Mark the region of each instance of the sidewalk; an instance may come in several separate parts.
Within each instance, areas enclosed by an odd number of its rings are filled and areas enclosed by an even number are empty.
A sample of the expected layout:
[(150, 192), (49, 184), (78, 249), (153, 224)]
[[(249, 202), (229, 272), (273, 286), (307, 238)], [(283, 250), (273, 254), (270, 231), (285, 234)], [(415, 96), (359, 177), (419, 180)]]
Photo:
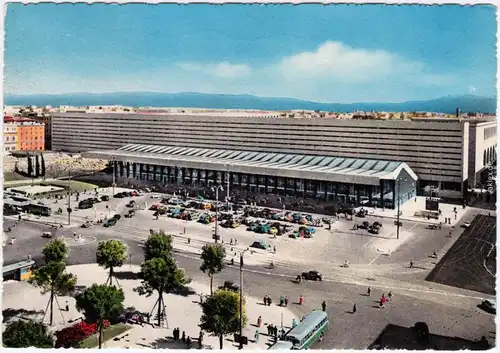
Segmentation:
[[(442, 222), (444, 226), (444, 218), (451, 218), (451, 226), (457, 225), (460, 221), (464, 214), (470, 210), (470, 206), (464, 209), (461, 206), (452, 204), (440, 203), (439, 208), (442, 212), (442, 214), (438, 220), (434, 219), (428, 219), (424, 217), (419, 217), (415, 216), (415, 213), (420, 211), (425, 210), (425, 203), (426, 197), (419, 196), (408, 201), (400, 207), (400, 221), (406, 220), (407, 221), (418, 222), (432, 224), (438, 224)], [(397, 210), (368, 207), (363, 206), (364, 209), (368, 210), (370, 216), (393, 219), (397, 220)], [(457, 211), (457, 216), (455, 220), (454, 207)]]
[[(174, 328), (178, 327), (194, 340), (193, 347), (197, 346), (197, 340), (200, 330), (198, 326), (202, 312), (198, 303), (200, 293), (205, 295), (210, 292), (208, 284), (193, 282), (188, 286), (197, 293), (186, 297), (168, 294), (164, 296), (167, 314), (168, 328), (153, 328), (147, 325), (143, 327), (133, 324), (132, 329), (118, 337), (128, 336), (117, 341), (109, 340), (104, 344), (104, 348), (170, 348), (185, 349), (181, 342), (171, 342), (172, 332)], [(263, 350), (268, 348), (268, 340), (266, 326), (272, 324), (280, 328), (282, 318), (284, 326), (290, 327), (294, 318), (299, 322), (299, 317), (295, 316), (289, 308), (280, 307), (274, 304), (267, 306), (260, 305), (262, 298), (245, 297), (248, 321), (243, 333), (249, 338), (249, 344), (244, 349), (256, 349)], [(3, 310), (9, 309), (43, 311), (46, 307), (49, 295), (41, 295), (39, 290), (25, 282), (12, 282), (4, 282), (3, 293)], [(130, 279), (123, 279), (118, 281), (124, 291), (125, 296), (124, 307), (132, 307), (141, 312), (150, 312), (158, 298), (154, 295), (150, 297), (140, 296), (132, 290), (140, 284), (140, 280)], [(67, 271), (77, 276), (79, 285), (90, 286), (94, 283), (106, 283), (108, 272), (95, 264), (82, 265), (68, 266)], [(75, 310), (75, 299), (67, 297), (59, 297), (58, 301), (63, 308), (68, 302), (69, 312), (63, 311), (62, 315), (67, 319), (82, 316)], [(122, 272), (124, 277), (131, 278), (130, 272), (137, 273), (141, 267), (125, 265), (116, 270), (118, 278)], [(215, 349), (219, 349), (219, 339), (205, 333), (203, 344), (211, 346)], [(55, 304), (54, 311), (55, 330), (68, 325), (63, 322)], [(257, 329), (254, 325), (260, 315), (262, 319), (262, 325), (259, 331), (260, 335), (258, 343), (254, 343), (254, 336)], [(238, 349), (232, 341), (232, 337), (226, 337), (224, 344), (224, 349)], [(40, 319), (43, 314), (34, 314)], [(277, 302), (279, 298), (273, 298), (273, 303)], [(290, 298), (290, 302), (294, 302), (297, 298)], [(218, 282), (216, 277), (214, 285)]]

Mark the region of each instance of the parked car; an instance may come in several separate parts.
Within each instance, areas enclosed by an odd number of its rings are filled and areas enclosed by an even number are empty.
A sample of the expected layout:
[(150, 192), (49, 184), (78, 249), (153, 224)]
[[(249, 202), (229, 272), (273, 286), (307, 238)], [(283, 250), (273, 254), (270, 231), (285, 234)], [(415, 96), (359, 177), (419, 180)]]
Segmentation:
[(116, 221), (120, 220), (121, 216), (122, 215), (116, 214), (114, 215), (113, 215), (112, 219), (115, 219)]
[(106, 195), (102, 195), (104, 196), (101, 196), (101, 200), (104, 201), (109, 201), (110, 199), (110, 197)]
[(135, 206), (135, 202), (136, 201), (133, 200), (129, 201), (127, 205), (126, 206), (126, 207), (130, 207), (131, 208)]
[(52, 233), (50, 232), (43, 232), (42, 237), (43, 238), (48, 238), (48, 239), (52, 238)]
[(105, 227), (109, 227), (114, 226), (117, 222), (117, 220), (113, 218), (106, 220), (103, 225)]
[(471, 224), (468, 222), (466, 222), (462, 224), (461, 227), (465, 229), (471, 228), (470, 227)]
[(129, 210), (128, 213), (125, 214), (126, 219), (127, 218), (130, 218), (134, 216), (135, 215), (135, 211), (133, 210)]
[(122, 198), (126, 197), (125, 193), (121, 192), (116, 194), (112, 197), (117, 198)]
[(318, 271), (312, 270), (313, 271), (303, 272), (301, 276), (302, 278), (307, 280), (322, 281), (322, 276)]
[(485, 311), (491, 314), (496, 314), (496, 303), (495, 301), (483, 300), (479, 307)]
[(219, 289), (224, 290), (228, 290), (236, 292), (240, 291), (239, 290), (239, 286), (235, 284), (231, 281), (225, 281), (223, 285), (224, 286), (220, 286)]
[(269, 244), (268, 244), (263, 241), (254, 241), (250, 247), (266, 250), (267, 249), (270, 247)]

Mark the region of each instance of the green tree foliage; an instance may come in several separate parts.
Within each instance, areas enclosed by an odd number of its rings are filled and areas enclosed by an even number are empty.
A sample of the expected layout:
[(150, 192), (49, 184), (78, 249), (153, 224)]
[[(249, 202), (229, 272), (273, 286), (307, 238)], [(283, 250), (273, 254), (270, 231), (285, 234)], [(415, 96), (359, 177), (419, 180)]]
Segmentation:
[(47, 326), (40, 322), (19, 320), (8, 323), (2, 335), (3, 346), (10, 348), (28, 348), (32, 347), (39, 348), (53, 348), (54, 345), (52, 337), (48, 332)]
[(44, 158), (43, 154), (41, 154), (41, 176), (45, 176), (46, 174), (46, 170)]
[(173, 249), (172, 242), (172, 236), (162, 231), (157, 232), (153, 232), (145, 243), (144, 250), (145, 262), (154, 258), (161, 258), (170, 256)]
[(28, 153), (27, 158), (27, 172), (28, 176), (32, 176), (33, 174), (33, 169), (31, 157)]
[(104, 320), (110, 321), (116, 318), (123, 310), (124, 295), (122, 290), (113, 286), (92, 284), (93, 285), (75, 297), (77, 310), (84, 313), (87, 322), (96, 322), (98, 326), (99, 338), (99, 350), (102, 346), (102, 341), (104, 324)]
[(125, 244), (121, 241), (112, 239), (105, 241), (101, 241), (98, 246), (96, 254), (97, 262), (98, 264), (106, 269), (109, 269), (109, 285), (112, 285), (112, 281), (113, 273), (114, 268), (122, 266), (126, 260), (127, 248)]
[(141, 266), (141, 270), (138, 277), (142, 279), (141, 285), (134, 289), (141, 295), (151, 296), (154, 292), (158, 294), (158, 326), (160, 326), (163, 306), (163, 293), (169, 293), (174, 292), (191, 281), (187, 278), (183, 269), (178, 268), (176, 261), (171, 255), (165, 255), (164, 257), (154, 258), (145, 261)]
[(39, 177), (41, 175), (40, 166), (39, 155), (36, 155), (35, 158), (35, 177)]
[[(201, 322), (199, 326), (203, 330), (209, 333), (213, 336), (219, 337), (220, 349), (223, 349), (223, 344), (224, 336), (236, 333), (238, 333), (240, 328), (240, 297), (239, 293), (225, 290), (219, 290), (209, 297), (201, 304), (202, 310)], [(243, 299), (243, 328), (246, 324), (245, 303)]]
[(59, 239), (54, 239), (45, 245), (42, 251), (44, 258), (45, 263), (54, 262), (64, 262), (68, 255), (68, 249), (67, 245), (63, 240)]
[(75, 288), (77, 280), (74, 275), (66, 273), (65, 270), (66, 266), (64, 262), (58, 262), (52, 261), (47, 263), (46, 263), (34, 271), (34, 275), (30, 280), (31, 284), (41, 289), (42, 294), (50, 293), (49, 304), (50, 302), (50, 325), (53, 325), (53, 314), (54, 312), (53, 307), (55, 296), (64, 296), (70, 294)]
[(213, 295), (213, 279), (215, 274), (220, 273), (224, 269), (225, 265), (224, 260), (226, 255), (225, 248), (222, 244), (207, 244), (203, 246), (201, 255), (202, 263), (200, 269), (203, 273), (207, 274), (210, 278), (210, 291)]

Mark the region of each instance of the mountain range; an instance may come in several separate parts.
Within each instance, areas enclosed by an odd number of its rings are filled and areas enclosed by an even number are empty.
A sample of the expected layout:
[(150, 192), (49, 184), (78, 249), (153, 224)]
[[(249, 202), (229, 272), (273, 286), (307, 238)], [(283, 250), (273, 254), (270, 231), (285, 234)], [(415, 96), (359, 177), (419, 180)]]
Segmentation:
[(127, 92), (114, 92), (97, 94), (87, 93), (52, 94), (16, 95), (6, 95), (4, 101), (5, 105), (24, 105), (44, 106), (49, 105), (55, 107), (63, 105), (76, 106), (118, 105), (136, 107), (183, 107), (217, 109), (245, 109), (268, 110), (316, 110), (337, 112), (370, 111), (403, 112), (423, 111), (454, 114), (459, 107), (464, 112), (496, 113), (497, 98), (471, 95), (452, 95), (430, 100), (401, 102), (399, 103), (322, 103), (289, 98), (261, 97), (252, 95), (210, 94), (188, 92), (184, 93)]

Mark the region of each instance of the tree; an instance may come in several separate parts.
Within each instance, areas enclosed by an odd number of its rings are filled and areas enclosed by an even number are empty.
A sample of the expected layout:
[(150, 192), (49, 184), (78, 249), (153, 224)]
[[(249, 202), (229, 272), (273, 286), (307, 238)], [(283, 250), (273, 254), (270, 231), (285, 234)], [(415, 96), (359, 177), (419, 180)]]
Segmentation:
[(4, 346), (10, 348), (28, 348), (32, 347), (39, 348), (53, 348), (54, 346), (53, 340), (51, 335), (48, 331), (47, 326), (40, 322), (20, 320), (10, 322), (6, 326), (6, 328), (2, 335), (3, 343)]
[[(201, 304), (202, 308), (202, 312), (200, 328), (214, 336), (219, 337), (220, 347), (221, 351), (223, 348), (223, 342), (224, 336), (236, 333), (238, 333), (240, 328), (240, 297), (239, 293), (225, 290), (219, 290), (209, 297)], [(243, 299), (243, 328), (246, 324), (245, 303)]]
[(163, 293), (170, 293), (175, 291), (191, 281), (186, 277), (183, 269), (178, 268), (176, 261), (171, 255), (162, 257), (149, 259), (142, 264), (139, 276), (142, 280), (141, 285), (134, 289), (140, 295), (150, 296), (154, 293), (158, 293), (158, 299), (151, 312), (153, 312), (157, 305), (158, 326), (161, 326), (162, 318), (164, 315), (166, 319), (165, 304), (163, 298)]
[(36, 155), (35, 158), (35, 177), (39, 177), (41, 175), (40, 166), (39, 155)]
[(46, 174), (46, 170), (44, 158), (43, 154), (41, 154), (41, 176), (45, 176)]
[(145, 262), (154, 258), (159, 258), (166, 257), (170, 256), (173, 249), (172, 242), (172, 236), (160, 230), (159, 232), (152, 232), (148, 239), (144, 245), (144, 252)]
[(44, 257), (44, 263), (55, 262), (64, 262), (68, 255), (68, 249), (67, 245), (63, 240), (59, 239), (54, 239), (45, 245), (43, 249), (42, 248), (42, 253)]
[(111, 239), (106, 241), (101, 241), (98, 246), (96, 254), (97, 262), (98, 264), (106, 269), (110, 268), (109, 269), (109, 276), (107, 284), (109, 280), (109, 285), (113, 285), (112, 284), (113, 271), (115, 267), (119, 267), (123, 265), (126, 260), (127, 247), (122, 241), (118, 240)]
[(200, 269), (203, 273), (207, 274), (210, 278), (210, 293), (213, 294), (213, 279), (215, 274), (220, 273), (224, 269), (225, 265), (224, 260), (226, 255), (225, 248), (222, 244), (207, 244), (203, 246), (201, 255), (202, 263)]
[(33, 169), (31, 157), (28, 153), (27, 158), (27, 172), (28, 176), (32, 176), (33, 173)]
[(84, 313), (85, 317), (88, 322), (96, 322), (98, 327), (99, 337), (99, 350), (102, 346), (102, 342), (104, 323), (105, 320), (110, 321), (118, 316), (123, 309), (124, 294), (122, 290), (113, 286), (93, 284), (91, 287), (87, 288), (84, 292), (79, 294), (75, 297), (77, 310)]
[(30, 279), (30, 283), (36, 287), (42, 288), (41, 289), (42, 294), (50, 293), (49, 301), (46, 307), (50, 307), (50, 325), (53, 325), (53, 308), (54, 300), (57, 300), (56, 296), (65, 296), (70, 294), (75, 288), (77, 280), (74, 275), (66, 273), (65, 270), (66, 266), (64, 262), (51, 261), (51, 262), (46, 263), (34, 271), (34, 276)]

